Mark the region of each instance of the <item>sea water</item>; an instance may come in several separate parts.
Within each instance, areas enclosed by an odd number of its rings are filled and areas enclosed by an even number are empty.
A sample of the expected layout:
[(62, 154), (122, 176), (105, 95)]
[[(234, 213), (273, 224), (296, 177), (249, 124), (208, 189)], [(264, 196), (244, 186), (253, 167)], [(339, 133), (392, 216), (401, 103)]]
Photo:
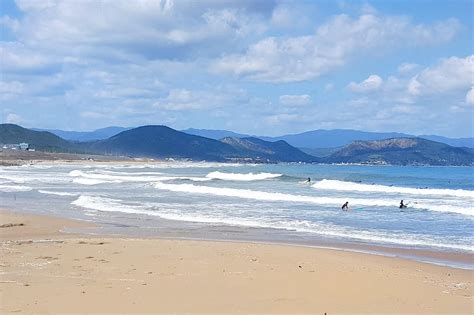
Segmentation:
[[(160, 162), (160, 163), (36, 165), (0, 168), (0, 207), (35, 213), (48, 214), (97, 222), (102, 226), (102, 232), (146, 236), (225, 239), (255, 241), (273, 241), (296, 244), (365, 244), (386, 247), (472, 254), (474, 250), (474, 169), (470, 167), (433, 167), (289, 164), (228, 164), (197, 162)], [(349, 211), (341, 211), (341, 205), (349, 201)], [(402, 198), (408, 207), (404, 209), (398, 208)], [(304, 182), (310, 176), (311, 183)]]

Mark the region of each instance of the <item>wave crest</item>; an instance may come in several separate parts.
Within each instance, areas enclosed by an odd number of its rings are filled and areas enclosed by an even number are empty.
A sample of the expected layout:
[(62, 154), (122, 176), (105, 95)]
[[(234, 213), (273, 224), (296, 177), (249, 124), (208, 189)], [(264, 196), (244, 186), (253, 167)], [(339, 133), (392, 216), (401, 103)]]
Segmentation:
[(449, 189), (423, 189), (404, 187), (393, 186), (377, 185), (371, 185), (344, 181), (323, 179), (324, 180), (319, 181), (311, 186), (318, 189), (328, 190), (347, 191), (372, 192), (407, 194), (417, 195), (436, 196), (444, 196), (463, 197), (474, 198), (474, 191), (458, 189), (457, 190)]
[(211, 179), (215, 179), (235, 181), (251, 181), (262, 180), (280, 177), (282, 174), (267, 173), (263, 172), (259, 173), (227, 173), (216, 171), (207, 174), (206, 177)]

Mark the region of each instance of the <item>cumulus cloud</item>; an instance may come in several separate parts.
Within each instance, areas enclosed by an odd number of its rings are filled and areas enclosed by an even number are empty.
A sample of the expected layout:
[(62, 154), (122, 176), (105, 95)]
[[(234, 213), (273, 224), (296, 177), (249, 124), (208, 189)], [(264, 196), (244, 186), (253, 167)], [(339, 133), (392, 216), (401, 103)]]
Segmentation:
[(377, 91), (381, 87), (383, 83), (383, 79), (380, 76), (376, 75), (370, 75), (367, 79), (359, 83), (351, 82), (348, 86), (349, 89), (353, 92), (359, 93), (363, 93)]
[(9, 113), (6, 117), (6, 118), (5, 122), (7, 123), (16, 124), (20, 124), (23, 120), (20, 116), (14, 113)]
[(281, 95), (279, 98), (280, 103), (286, 106), (294, 107), (301, 106), (305, 106), (311, 103), (311, 98), (308, 94), (304, 94), (302, 95)]
[(436, 94), (449, 92), (462, 89), (467, 89), (471, 87), (473, 83), (474, 73), (474, 55), (471, 55), (464, 58), (455, 57), (455, 56), (441, 60), (437, 65), (423, 69), (423, 70), (410, 79), (407, 88), (410, 95), (432, 94)]
[(355, 19), (343, 14), (334, 17), (319, 27), (314, 35), (278, 38), (270, 37), (263, 39), (249, 47), (244, 54), (226, 54), (212, 66), (212, 71), (216, 73), (230, 74), (250, 80), (277, 83), (293, 82), (308, 80), (322, 75), (345, 63), (351, 57), (361, 52), (371, 53), (375, 50), (384, 49), (401, 45), (426, 45), (443, 43), (452, 39), (459, 30), (459, 22), (454, 19), (450, 19), (430, 25), (414, 24), (408, 19), (404, 17), (381, 16), (372, 14), (365, 14)]

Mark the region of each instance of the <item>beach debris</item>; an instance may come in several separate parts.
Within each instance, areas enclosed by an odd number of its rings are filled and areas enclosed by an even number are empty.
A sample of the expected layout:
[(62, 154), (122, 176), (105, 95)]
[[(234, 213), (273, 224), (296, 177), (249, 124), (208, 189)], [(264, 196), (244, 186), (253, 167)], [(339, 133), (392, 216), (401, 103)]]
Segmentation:
[(35, 259), (43, 259), (52, 260), (56, 260), (59, 258), (48, 256), (40, 256)]
[(78, 244), (85, 245), (83, 244), (94, 245), (103, 245), (107, 243), (105, 242), (93, 242), (79, 241)]
[(4, 224), (0, 225), (0, 228), (7, 228), (12, 227), (23, 226), (26, 224), (22, 223), (6, 223), (8, 224)]
[(302, 266), (300, 265), (297, 266), (300, 268), (302, 268)]

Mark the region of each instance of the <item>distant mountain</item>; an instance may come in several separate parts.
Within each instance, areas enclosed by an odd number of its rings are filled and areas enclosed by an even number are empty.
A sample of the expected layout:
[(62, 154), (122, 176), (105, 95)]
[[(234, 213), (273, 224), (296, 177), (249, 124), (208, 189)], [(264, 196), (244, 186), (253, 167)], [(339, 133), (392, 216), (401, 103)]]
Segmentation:
[(328, 157), (323, 160), (329, 163), (360, 163), (381, 164), (404, 165), (474, 165), (474, 149), (454, 147), (441, 143), (419, 138), (395, 138), (391, 139), (370, 141), (357, 141), (345, 146)]
[(12, 124), (0, 124), (0, 144), (17, 144), (23, 142), (28, 143), (31, 148), (44, 151), (65, 152), (75, 149), (75, 146), (71, 143), (49, 132), (43, 131), (36, 131), (28, 129)]
[(432, 135), (421, 135), (420, 138), (423, 138), (429, 140), (443, 143), (447, 144), (451, 146), (459, 147), (463, 147), (474, 148), (474, 138), (449, 138), (440, 136)]
[(88, 146), (93, 151), (101, 153), (126, 155), (138, 157), (148, 157), (163, 158), (167, 157), (174, 158), (183, 158), (213, 160), (224, 160), (224, 157), (235, 155), (238, 153), (232, 147), (216, 140), (187, 134), (165, 126), (144, 126), (122, 132), (105, 140), (95, 141)]
[(315, 162), (319, 160), (313, 156), (307, 154), (283, 141), (269, 142), (253, 137), (238, 138), (234, 137), (227, 137), (220, 140), (222, 142), (230, 145), (236, 149), (244, 156), (248, 156), (265, 160), (274, 161), (299, 162), (299, 161), (310, 162)]
[(238, 138), (249, 137), (249, 135), (241, 134), (230, 131), (224, 130), (199, 129), (190, 128), (185, 130), (180, 130), (183, 132), (189, 134), (196, 135), (204, 137), (213, 139), (218, 140), (228, 137), (234, 137)]
[(381, 133), (367, 132), (352, 130), (335, 129), (333, 130), (317, 130), (296, 134), (286, 135), (278, 137), (259, 137), (262, 139), (269, 141), (283, 140), (296, 147), (301, 148), (334, 148), (343, 146), (357, 140), (378, 140), (390, 138), (404, 137), (411, 136), (400, 133)]
[(32, 130), (11, 124), (0, 124), (0, 144), (17, 144), (23, 142), (29, 143), (31, 147), (41, 151), (80, 153), (91, 153), (113, 155), (123, 155), (135, 157), (178, 158), (186, 158), (198, 160), (221, 161), (282, 162), (360, 163), (404, 165), (474, 165), (474, 149), (463, 147), (453, 147), (446, 144), (420, 138), (407, 137), (368, 141), (355, 141), (341, 148), (311, 149), (304, 149), (308, 152), (319, 152), (320, 159), (301, 151), (282, 140), (272, 142), (253, 137), (225, 137), (219, 141), (178, 131), (165, 126), (145, 126), (124, 131), (107, 139), (87, 142), (75, 142), (65, 140), (49, 132)]
[(218, 161), (235, 160), (248, 160), (268, 162), (289, 161), (310, 161), (315, 159), (282, 141), (272, 143), (258, 139), (252, 138), (241, 139), (228, 137), (226, 141), (220, 141), (199, 136), (192, 135), (164, 126), (144, 126), (122, 132), (108, 139), (88, 143), (87, 149), (93, 152), (107, 154), (125, 155), (137, 157), (174, 158), (183, 158)]
[(113, 127), (108, 127), (86, 132), (71, 131), (67, 131), (54, 129), (37, 129), (35, 128), (30, 130), (41, 131), (47, 131), (52, 133), (64, 139), (74, 141), (79, 141), (83, 142), (88, 141), (101, 140), (109, 138), (123, 131), (129, 130), (130, 128), (111, 126)]
[[(302, 150), (310, 154), (312, 149), (318, 149), (314, 154), (317, 156), (325, 156), (327, 152), (334, 148), (338, 148), (358, 140), (363, 141), (378, 140), (403, 137), (416, 137), (418, 136), (408, 134), (392, 132), (368, 132), (346, 129), (335, 129), (331, 130), (316, 130), (295, 134), (285, 135), (276, 137), (260, 136), (254, 136), (254, 137), (273, 142), (280, 140), (284, 140), (289, 144)], [(236, 137), (240, 138), (249, 137), (249, 135), (236, 133), (231, 131), (223, 130), (194, 129), (190, 128), (182, 131), (191, 134), (198, 135), (218, 140), (227, 137)], [(474, 138), (464, 138), (456, 139), (432, 135), (423, 135), (417, 137), (447, 144), (453, 146), (474, 148)]]

